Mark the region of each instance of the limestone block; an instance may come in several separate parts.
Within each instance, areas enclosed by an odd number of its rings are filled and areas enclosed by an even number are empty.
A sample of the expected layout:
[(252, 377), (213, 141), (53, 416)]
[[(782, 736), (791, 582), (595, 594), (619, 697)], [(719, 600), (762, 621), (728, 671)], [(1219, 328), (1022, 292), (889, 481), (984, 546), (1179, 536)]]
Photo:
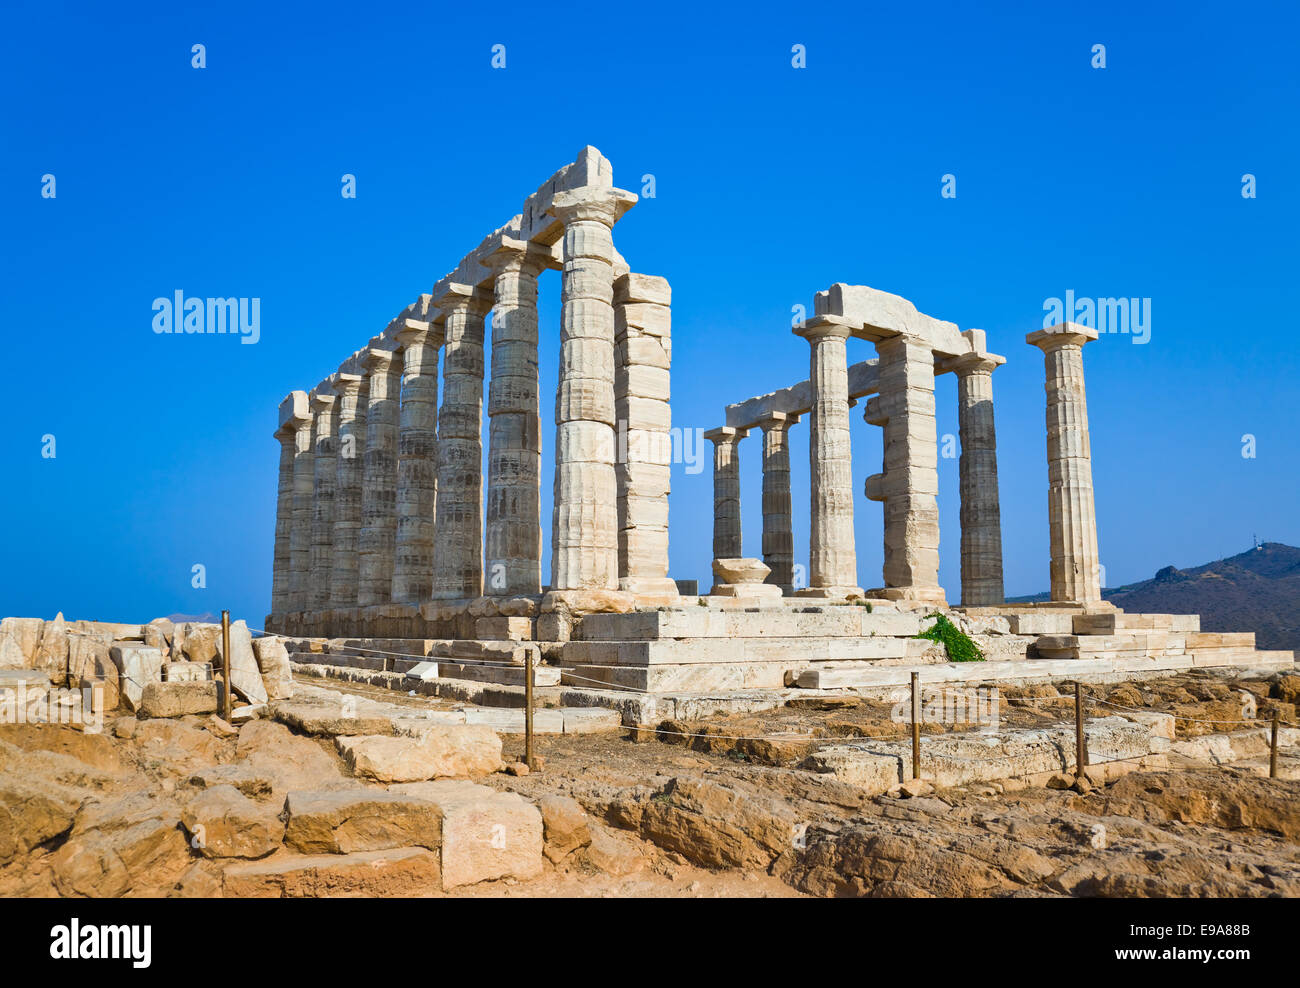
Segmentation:
[(542, 815), (545, 857), (557, 864), (567, 855), (591, 842), (590, 817), (578, 802), (570, 797), (548, 793), (539, 800), (538, 807)]
[(498, 617), (480, 617), (475, 623), (475, 635), (477, 639), (492, 640), (528, 641), (532, 639), (532, 620), (527, 617)]
[(229, 898), (278, 897), (289, 898), (360, 897), (399, 896), (404, 898), (432, 894), (441, 890), (439, 855), (418, 847), (342, 854), (276, 856), (266, 861), (227, 867), (223, 874), (222, 893)]
[(516, 793), (499, 792), (471, 782), (444, 781), (391, 786), (388, 792), (429, 801), (442, 812), (441, 862), (444, 888), (448, 889), (508, 877), (524, 881), (542, 873), (543, 831), (542, 815), (536, 806)]
[(267, 636), (253, 640), (252, 645), (257, 666), (260, 674), (267, 698), (271, 700), (289, 699), (293, 694), (292, 673), (288, 651), (282, 638)]
[(177, 682), (198, 682), (211, 681), (213, 677), (211, 664), (205, 663), (182, 662), (170, 662), (163, 665), (163, 681), (168, 683)]
[(62, 685), (67, 681), (69, 646), (69, 639), (66, 620), (60, 612), (52, 621), (46, 623), (43, 629), (41, 640), (33, 662), (34, 668), (47, 672), (55, 685)]
[(145, 687), (152, 683), (162, 683), (163, 654), (156, 648), (141, 644), (119, 642), (111, 646), (111, 658), (119, 673), (122, 699), (130, 709), (138, 709)]
[(12, 655), (7, 659), (5, 654), (7, 646), (2, 643), (7, 638), (15, 644), (22, 657), (22, 668), (34, 668), (37, 654), (45, 623), (43, 619), (32, 618), (7, 617), (0, 620), (0, 668), (14, 668), (5, 663), (12, 660)]
[[(251, 633), (243, 619), (230, 625), (231, 665), (231, 684), (234, 692), (251, 704), (261, 704), (268, 702), (268, 696), (254, 652)], [(213, 668), (219, 668), (223, 660), (220, 635), (218, 628), (216, 656)]]
[(430, 725), (419, 738), (384, 736), (348, 736), (335, 739), (338, 750), (356, 776), (387, 783), (424, 781), (429, 779), (476, 777), (498, 771), (501, 767), (501, 739), (490, 728), (472, 725)]
[(719, 558), (712, 561), (713, 572), (719, 583), (730, 584), (762, 584), (771, 571), (761, 560), (753, 558)]
[(289, 846), (308, 854), (330, 853), (339, 854), (418, 846), (438, 851), (442, 835), (442, 810), (435, 802), (397, 790), (354, 789), (317, 792), (292, 792), (286, 799), (285, 808), (288, 818), (285, 841)]
[(273, 804), (254, 802), (230, 785), (219, 785), (205, 790), (187, 805), (181, 816), (181, 822), (190, 836), (190, 845), (206, 858), (261, 858), (280, 848), (286, 827), (280, 818), (278, 807)]
[(152, 682), (144, 686), (136, 709), (141, 717), (154, 718), (173, 718), (193, 714), (217, 713), (220, 702), (220, 683), (195, 679), (178, 681)]

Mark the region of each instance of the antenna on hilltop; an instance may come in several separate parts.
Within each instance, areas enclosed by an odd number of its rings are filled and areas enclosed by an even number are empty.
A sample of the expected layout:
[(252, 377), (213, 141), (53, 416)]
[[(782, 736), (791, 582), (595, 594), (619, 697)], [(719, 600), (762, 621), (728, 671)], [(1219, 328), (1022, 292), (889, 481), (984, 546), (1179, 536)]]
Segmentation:
[(1263, 548), (1256, 535), (1252, 535), (1253, 544), (1253, 548), (1257, 550)]

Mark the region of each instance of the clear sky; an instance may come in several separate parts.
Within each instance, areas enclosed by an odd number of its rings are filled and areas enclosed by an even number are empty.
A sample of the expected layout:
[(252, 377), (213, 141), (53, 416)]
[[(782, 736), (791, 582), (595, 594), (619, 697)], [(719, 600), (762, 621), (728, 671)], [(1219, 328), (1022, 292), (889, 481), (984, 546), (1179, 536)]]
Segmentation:
[[(1110, 586), (1242, 551), (1253, 538), (1300, 544), (1296, 330), (1298, 90), (1296, 5), (1076, 3), (776, 4), (362, 4), (108, 5), (9, 2), (0, 27), (1, 314), (8, 370), (0, 438), (0, 613), (132, 620), (229, 608), (258, 627), (269, 606), (278, 445), (272, 437), (278, 402), (289, 389), (311, 387), (518, 209), (527, 194), (590, 143), (614, 162), (616, 184), (640, 193), (649, 174), (656, 187), (615, 229), (616, 244), (634, 269), (673, 283), (673, 424), (698, 431), (722, 424), (723, 405), (806, 378), (809, 346), (790, 332), (791, 309), (838, 280), (902, 294), (928, 314), (982, 330), (1008, 363), (994, 374), (1007, 594), (1041, 591), (1048, 583), (1042, 355), (1024, 343), (1053, 297), (1150, 299), (1148, 343), (1114, 332), (1085, 348), (1101, 555)], [(152, 301), (175, 293), (261, 299), (260, 340), (154, 334)], [(709, 581), (712, 472), (676, 465), (671, 499), (672, 575)], [(881, 509), (861, 496), (863, 478), (879, 469), (880, 439), (853, 411), (859, 579), (879, 586)], [(940, 459), (942, 583), (959, 599), (958, 460)], [(542, 417), (551, 422), (558, 355), (559, 274), (542, 278)], [(762, 555), (758, 434), (741, 444), (745, 552)], [(807, 421), (793, 431), (796, 560), (806, 562), (808, 527)], [(938, 379), (938, 433), (957, 433), (955, 379)], [(549, 530), (553, 430), (544, 427), (543, 517)], [(340, 196), (342, 175), (356, 175), (356, 199)], [(851, 361), (874, 355), (869, 344), (850, 341)], [(192, 68), (192, 45), (206, 45), (206, 68)], [(206, 589), (191, 587), (193, 565), (206, 566)], [(506, 68), (491, 67), (495, 44), (506, 45)], [(1255, 175), (1256, 198), (1242, 197), (1244, 174)], [(793, 46), (805, 45), (806, 68), (793, 67)]]

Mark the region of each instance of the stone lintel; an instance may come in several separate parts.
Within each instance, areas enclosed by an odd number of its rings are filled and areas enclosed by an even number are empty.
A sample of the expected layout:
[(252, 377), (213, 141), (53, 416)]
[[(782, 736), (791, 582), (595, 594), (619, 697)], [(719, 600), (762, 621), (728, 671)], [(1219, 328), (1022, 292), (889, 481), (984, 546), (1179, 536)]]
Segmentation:
[(901, 297), (865, 286), (836, 283), (826, 291), (817, 293), (814, 299), (815, 313), (843, 317), (854, 327), (853, 336), (875, 342), (897, 335), (913, 336), (929, 344), (935, 352), (945, 356), (957, 355), (971, 350), (970, 344), (959, 331), (955, 323), (940, 320), (919, 312), (912, 303)]

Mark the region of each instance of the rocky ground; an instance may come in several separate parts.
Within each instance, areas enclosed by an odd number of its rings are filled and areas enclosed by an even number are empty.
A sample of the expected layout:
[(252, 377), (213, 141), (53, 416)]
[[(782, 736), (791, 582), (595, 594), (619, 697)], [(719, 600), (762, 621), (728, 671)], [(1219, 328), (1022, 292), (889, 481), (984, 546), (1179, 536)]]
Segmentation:
[[(1300, 782), (1171, 754), (1168, 770), (1132, 772), (1102, 786), (1054, 789), (1004, 780), (936, 790), (921, 782), (878, 796), (798, 766), (819, 738), (898, 736), (909, 729), (891, 716), (892, 704), (824, 697), (762, 713), (660, 725), (661, 733), (538, 736), (539, 770), (522, 772), (522, 738), (507, 736), (502, 761), (511, 770), (484, 773), (471, 746), (452, 753), (477, 781), (395, 783), (372, 770), (385, 754), (298, 732), (273, 719), (254, 719), (236, 728), (211, 715), (110, 720), (101, 735), (47, 724), (0, 724), (0, 895), (324, 895), (953, 896), (1300, 896)], [(1131, 707), (1174, 713), (1178, 741), (1242, 732), (1275, 709), (1293, 724), (1299, 679), (1244, 680), (1191, 674), (1088, 689), (1093, 716)], [(1003, 691), (1003, 727), (1071, 724), (1074, 698), (1039, 685)], [(486, 804), (501, 808), (502, 848), (489, 853), (468, 837)], [(400, 697), (416, 716), (447, 702)], [(441, 829), (435, 842), (428, 838), (429, 800), (437, 806)], [(299, 729), (320, 730), (308, 707), (297, 707)], [(927, 735), (962, 726), (927, 726)], [(364, 706), (366, 690), (347, 686)]]

